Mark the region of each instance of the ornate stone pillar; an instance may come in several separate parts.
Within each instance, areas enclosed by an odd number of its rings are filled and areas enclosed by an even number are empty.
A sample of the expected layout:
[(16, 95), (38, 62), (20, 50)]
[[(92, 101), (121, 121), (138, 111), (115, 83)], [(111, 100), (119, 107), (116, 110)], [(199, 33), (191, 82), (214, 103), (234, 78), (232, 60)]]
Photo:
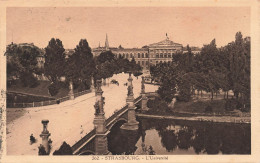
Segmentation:
[(121, 129), (132, 130), (136, 130), (138, 129), (138, 125), (139, 123), (140, 122), (136, 121), (135, 109), (134, 100), (133, 88), (132, 81), (133, 80), (131, 76), (131, 73), (129, 73), (128, 86), (128, 92), (127, 96), (126, 101), (128, 105), (128, 119), (127, 123), (123, 124), (121, 128)]
[(141, 111), (148, 111), (147, 103), (148, 99), (146, 96), (145, 89), (144, 81), (144, 77), (142, 75), (141, 89), (141, 94), (142, 98), (141, 103)]
[(47, 129), (47, 126), (49, 122), (49, 120), (42, 120), (43, 128), (43, 130), (41, 134), (40, 135), (41, 139), (42, 137), (42, 144), (45, 149), (45, 150), (48, 155), (50, 151), (49, 146), (50, 148), (49, 143), (49, 136), (51, 135)]
[(69, 98), (70, 100), (74, 100), (74, 96), (73, 87), (73, 83), (74, 82), (70, 81), (69, 86)]
[(93, 121), (95, 128), (96, 132), (95, 143), (95, 153), (98, 155), (104, 155), (109, 153), (107, 147), (107, 132), (105, 120), (104, 105), (104, 97), (102, 96), (103, 92), (101, 88), (101, 80), (97, 80), (96, 95), (96, 102), (94, 106), (95, 110), (95, 114), (94, 123)]

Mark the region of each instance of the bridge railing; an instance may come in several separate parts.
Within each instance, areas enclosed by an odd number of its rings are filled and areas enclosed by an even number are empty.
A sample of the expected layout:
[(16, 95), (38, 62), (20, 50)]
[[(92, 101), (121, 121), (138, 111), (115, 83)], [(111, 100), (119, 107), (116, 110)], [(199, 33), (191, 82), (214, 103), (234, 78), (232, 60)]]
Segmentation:
[[(91, 137), (93, 137), (96, 133), (95, 129), (92, 130), (81, 139), (72, 146), (72, 151), (74, 152), (82, 146), (85, 142), (89, 141)], [(114, 119), (119, 115), (123, 113), (123, 112), (127, 110), (128, 106), (129, 105), (126, 105), (124, 106), (119, 110), (115, 112), (110, 117), (106, 119), (106, 125), (108, 126), (111, 122)], [(142, 96), (138, 96), (135, 100), (134, 98), (134, 103), (135, 103), (141, 100)]]
[(110, 122), (123, 112), (126, 110), (127, 110), (128, 106), (129, 105), (126, 105), (119, 110), (115, 112), (114, 111), (114, 115), (113, 113), (109, 118), (106, 119), (106, 123), (107, 125), (111, 123)]
[(141, 95), (139, 96), (135, 99), (134, 98), (134, 103), (139, 102), (137, 101), (141, 100), (142, 96)]
[(92, 130), (81, 139), (72, 146), (72, 150), (73, 152), (80, 148), (81, 145), (85, 143), (83, 142), (87, 142), (91, 137), (93, 137), (96, 133), (95, 129)]

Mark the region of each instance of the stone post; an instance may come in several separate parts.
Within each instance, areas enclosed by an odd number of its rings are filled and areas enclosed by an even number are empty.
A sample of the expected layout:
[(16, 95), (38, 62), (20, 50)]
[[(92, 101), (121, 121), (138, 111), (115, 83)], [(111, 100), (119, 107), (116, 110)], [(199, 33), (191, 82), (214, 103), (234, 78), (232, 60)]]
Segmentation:
[(144, 78), (142, 75), (141, 89), (141, 94), (142, 98), (141, 103), (141, 111), (148, 111), (147, 103), (148, 99), (146, 96), (145, 89)]
[(73, 83), (74, 82), (70, 81), (69, 86), (69, 92), (68, 96), (69, 94), (69, 99), (72, 100), (74, 100), (74, 96), (73, 87)]
[(91, 90), (94, 90), (95, 88), (95, 87), (94, 84), (95, 86), (94, 81), (94, 77), (92, 77), (91, 80)]
[(42, 137), (42, 144), (45, 149), (45, 150), (48, 155), (50, 151), (49, 146), (49, 141), (48, 143), (49, 139), (50, 134), (51, 135), (47, 129), (47, 126), (49, 122), (49, 120), (42, 120), (43, 128), (43, 130), (41, 134), (40, 135), (41, 139)]
[(140, 122), (136, 121), (135, 109), (134, 100), (133, 88), (132, 81), (133, 80), (131, 76), (131, 73), (129, 73), (128, 86), (128, 92), (127, 96), (126, 101), (128, 105), (128, 119), (127, 123), (123, 124), (121, 128), (121, 129), (130, 130), (136, 130), (138, 129), (138, 125), (139, 123)]
[(109, 153), (107, 147), (107, 132), (105, 120), (104, 105), (104, 97), (102, 96), (103, 92), (101, 88), (101, 84), (102, 82), (101, 80), (97, 80), (96, 95), (96, 102), (94, 106), (95, 110), (95, 114), (94, 123), (93, 121), (95, 128), (96, 132), (95, 143), (95, 153), (98, 155), (104, 155)]

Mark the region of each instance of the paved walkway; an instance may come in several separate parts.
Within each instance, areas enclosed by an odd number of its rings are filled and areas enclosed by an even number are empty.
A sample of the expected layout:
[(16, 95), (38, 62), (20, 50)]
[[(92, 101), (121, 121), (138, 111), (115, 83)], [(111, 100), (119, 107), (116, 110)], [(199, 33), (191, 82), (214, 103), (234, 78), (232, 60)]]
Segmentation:
[[(65, 141), (72, 146), (76, 141), (80, 140), (83, 136), (94, 128), (93, 122), (94, 116), (94, 108), (93, 106), (96, 100), (94, 92), (87, 94), (76, 98), (76, 99), (53, 105), (41, 107), (18, 109), (10, 109), (10, 114), (18, 114), (19, 110), (24, 110), (25, 112), (22, 116), (7, 124), (7, 155), (38, 155), (38, 147), (41, 143), (40, 135), (42, 128), (41, 119), (49, 119), (48, 129), (51, 134), (50, 138), (52, 139), (53, 143), (52, 151), (57, 150), (64, 141)], [(127, 82), (128, 74), (114, 75), (110, 80), (114, 79), (119, 81), (119, 86), (112, 84), (105, 86), (101, 86), (104, 92), (103, 95), (105, 98), (105, 104), (104, 108), (106, 117), (112, 115), (115, 110), (122, 108), (126, 103), (127, 87), (123, 84)], [(133, 76), (134, 95), (135, 99), (140, 94), (141, 86), (141, 77), (137, 79)], [(158, 86), (150, 85), (146, 85), (146, 92), (152, 92), (157, 90)], [(30, 145), (29, 142), (29, 138), (32, 133), (37, 138), (37, 143)]]

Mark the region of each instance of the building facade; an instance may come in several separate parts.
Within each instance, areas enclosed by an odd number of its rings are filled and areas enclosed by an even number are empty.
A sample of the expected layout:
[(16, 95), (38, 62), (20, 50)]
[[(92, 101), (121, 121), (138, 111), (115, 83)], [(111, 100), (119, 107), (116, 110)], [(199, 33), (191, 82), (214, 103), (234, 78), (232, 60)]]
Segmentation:
[(121, 56), (130, 60), (134, 58), (137, 63), (145, 69), (149, 69), (150, 65), (155, 65), (159, 63), (167, 62), (171, 62), (172, 60), (172, 56), (177, 53), (181, 53), (183, 52), (183, 48), (182, 44), (176, 43), (172, 41), (167, 37), (166, 38), (166, 39), (159, 42), (148, 45), (141, 48), (122, 48), (121, 46), (117, 48), (113, 47), (109, 47), (108, 40), (107, 36), (106, 35), (105, 47), (98, 47), (93, 49), (93, 56), (97, 56), (102, 52), (109, 50), (118, 57), (121, 55)]

